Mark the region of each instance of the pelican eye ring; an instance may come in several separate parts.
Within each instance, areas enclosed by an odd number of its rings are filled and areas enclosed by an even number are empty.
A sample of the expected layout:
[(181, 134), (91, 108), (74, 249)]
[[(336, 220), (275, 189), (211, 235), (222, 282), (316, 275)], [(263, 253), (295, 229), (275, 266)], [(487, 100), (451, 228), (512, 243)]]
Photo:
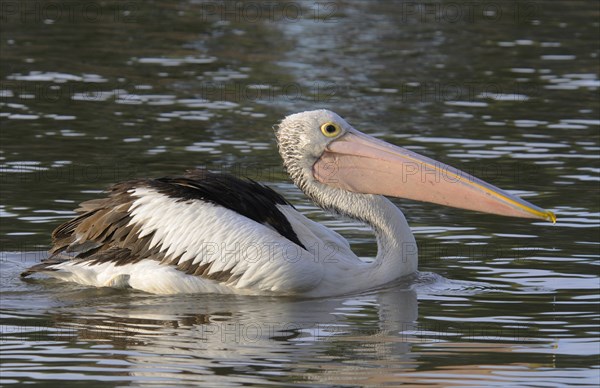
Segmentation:
[(321, 126), (321, 132), (327, 137), (334, 137), (338, 136), (341, 132), (341, 127), (337, 124), (333, 122), (327, 122)]

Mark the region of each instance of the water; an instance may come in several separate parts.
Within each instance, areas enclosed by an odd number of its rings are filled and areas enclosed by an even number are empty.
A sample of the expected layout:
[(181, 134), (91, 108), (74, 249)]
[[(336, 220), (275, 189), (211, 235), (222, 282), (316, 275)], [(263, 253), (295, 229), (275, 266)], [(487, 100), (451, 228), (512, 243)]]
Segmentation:
[[(92, 3), (3, 1), (0, 62), (1, 296), (2, 384), (62, 382), (81, 385), (276, 385), (397, 386), (401, 384), (481, 386), (595, 386), (599, 383), (598, 299), (599, 207), (598, 4), (590, 1), (514, 2), (282, 2), (112, 2)], [(208, 295), (158, 296), (131, 291), (87, 288), (50, 280), (20, 281), (18, 272), (45, 257), (52, 229), (71, 216), (78, 202), (97, 197), (111, 183), (128, 178), (174, 174), (201, 166), (251, 177), (271, 185), (309, 216), (346, 235), (360, 257), (373, 257), (376, 245), (364, 226), (322, 213), (292, 185), (282, 169), (270, 127), (288, 113), (319, 107), (333, 109), (359, 129), (453, 165), (558, 213), (558, 224), (498, 217), (408, 201), (396, 200), (407, 216), (420, 246), (420, 274), (414, 281), (356, 295), (316, 300)]]

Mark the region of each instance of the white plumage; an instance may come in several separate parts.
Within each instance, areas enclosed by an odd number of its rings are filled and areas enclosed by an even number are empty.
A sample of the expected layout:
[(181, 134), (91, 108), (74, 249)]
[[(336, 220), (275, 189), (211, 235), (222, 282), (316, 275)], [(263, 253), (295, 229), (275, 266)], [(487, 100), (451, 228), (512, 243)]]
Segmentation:
[[(129, 287), (157, 294), (190, 293), (231, 293), (254, 294), (268, 293), (318, 295), (347, 293), (358, 288), (363, 289), (375, 287), (369, 269), (375, 265), (363, 262), (352, 252), (348, 243), (341, 235), (307, 218), (289, 205), (276, 205), (289, 220), (296, 233), (307, 249), (303, 249), (274, 230), (223, 207), (200, 201), (188, 202), (177, 202), (155, 191), (141, 188), (134, 191), (133, 195), (137, 198), (129, 211), (132, 215), (130, 224), (141, 225), (140, 238), (153, 234), (150, 248), (157, 247), (169, 258), (180, 257), (177, 264), (190, 260), (193, 264), (212, 263), (209, 274), (226, 271), (231, 273), (232, 281), (219, 282), (201, 277), (184, 274), (171, 265), (165, 265), (152, 260), (116, 267), (114, 263), (87, 265), (71, 260), (52, 267), (58, 271), (49, 273), (64, 280), (92, 286)], [(389, 280), (412, 273), (416, 268), (416, 254), (412, 235), (406, 235), (404, 243), (412, 242), (410, 262), (400, 256), (388, 258), (404, 264), (405, 273), (389, 273)], [(402, 247), (398, 246), (395, 253), (399, 254)]]

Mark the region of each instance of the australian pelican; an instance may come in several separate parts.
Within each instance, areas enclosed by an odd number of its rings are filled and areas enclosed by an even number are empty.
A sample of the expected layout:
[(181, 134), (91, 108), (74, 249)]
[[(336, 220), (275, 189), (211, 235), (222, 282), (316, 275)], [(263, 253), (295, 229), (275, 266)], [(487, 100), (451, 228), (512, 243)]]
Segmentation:
[(386, 196), (406, 198), (501, 215), (556, 221), (554, 214), (449, 166), (359, 132), (335, 113), (323, 109), (288, 115), (277, 127), (276, 135), (280, 153), (289, 174), (297, 186), (322, 208), (359, 220), (371, 226), (377, 238), (378, 252), (372, 263), (359, 259), (342, 236), (305, 217), (281, 196), (269, 188), (250, 180), (239, 179), (230, 175), (193, 171), (182, 176), (127, 181), (113, 186), (107, 198), (91, 200), (80, 204), (79, 216), (59, 226), (52, 234), (54, 244), (49, 258), (24, 272), (23, 277), (39, 272), (64, 280), (91, 286), (130, 288), (161, 294), (186, 293), (225, 293), (324, 296), (347, 293), (376, 287), (417, 271), (416, 243), (404, 215)]

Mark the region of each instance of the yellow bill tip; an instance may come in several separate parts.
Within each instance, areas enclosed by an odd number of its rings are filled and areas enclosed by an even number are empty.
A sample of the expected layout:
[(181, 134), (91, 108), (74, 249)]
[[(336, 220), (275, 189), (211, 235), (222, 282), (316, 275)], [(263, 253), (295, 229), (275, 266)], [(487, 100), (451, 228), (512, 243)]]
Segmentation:
[(557, 219), (556, 215), (551, 211), (547, 210), (546, 210), (544, 215), (545, 215), (546, 220), (550, 221), (554, 224), (556, 223)]

